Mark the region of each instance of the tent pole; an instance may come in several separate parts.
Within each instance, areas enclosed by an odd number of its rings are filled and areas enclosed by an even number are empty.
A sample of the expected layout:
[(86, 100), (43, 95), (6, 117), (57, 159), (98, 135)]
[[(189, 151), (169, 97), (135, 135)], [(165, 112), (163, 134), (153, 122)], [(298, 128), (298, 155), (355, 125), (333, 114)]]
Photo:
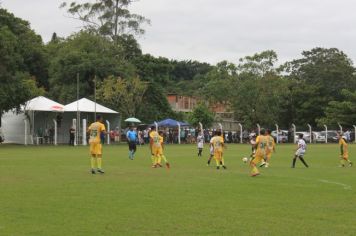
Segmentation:
[(107, 119), (106, 121), (107, 127), (107, 143), (109, 146), (110, 142), (110, 123)]
[(53, 119), (54, 125), (54, 141), (53, 139), (54, 142), (55, 147), (57, 144), (57, 123), (56, 119)]
[[(77, 137), (78, 139), (77, 135), (77, 131), (76, 130), (74, 137), (74, 146), (77, 146)], [(78, 120), (74, 119), (72, 121), (72, 127), (78, 128), (77, 127), (77, 121)]]
[(24, 144), (27, 145), (27, 121), (25, 117), (24, 121), (25, 129), (25, 138), (24, 136), (25, 140), (24, 138)]
[(87, 130), (86, 126), (86, 122), (87, 124), (86, 119), (83, 119), (82, 122), (83, 126), (82, 135), (82, 143), (85, 147), (87, 145), (86, 138), (86, 128)]
[(178, 125), (178, 144), (181, 144), (181, 128), (179, 122)]
[(77, 114), (76, 131), (76, 144), (78, 147), (79, 143), (79, 135), (80, 129), (79, 131), (80, 127), (80, 122), (79, 105), (79, 73), (77, 73)]
[(34, 127), (35, 121), (34, 123), (35, 116), (35, 112), (33, 109), (32, 114), (32, 130), (31, 141), (33, 146), (34, 144), (34, 138), (33, 140), (34, 136), (34, 131), (35, 131)]

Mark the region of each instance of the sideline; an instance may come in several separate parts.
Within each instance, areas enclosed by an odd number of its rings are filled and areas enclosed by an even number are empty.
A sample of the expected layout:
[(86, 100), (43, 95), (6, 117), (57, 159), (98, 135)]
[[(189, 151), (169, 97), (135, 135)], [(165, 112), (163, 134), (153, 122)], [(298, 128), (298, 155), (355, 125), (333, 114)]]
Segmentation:
[(341, 186), (346, 190), (352, 190), (352, 186), (337, 182), (330, 181), (322, 179), (319, 179), (318, 181), (323, 183), (332, 184), (338, 185)]

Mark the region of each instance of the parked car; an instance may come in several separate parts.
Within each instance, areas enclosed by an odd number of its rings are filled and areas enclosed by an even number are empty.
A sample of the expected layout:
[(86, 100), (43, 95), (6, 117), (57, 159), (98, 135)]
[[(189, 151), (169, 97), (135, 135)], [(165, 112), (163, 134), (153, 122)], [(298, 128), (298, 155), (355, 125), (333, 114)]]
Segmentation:
[(303, 139), (308, 143), (310, 142), (311, 138), (310, 133), (305, 131), (299, 131), (295, 133), (295, 139), (298, 140), (299, 136), (299, 134), (303, 134)]
[(313, 142), (316, 143), (325, 143), (325, 135), (322, 135), (320, 131), (314, 131), (312, 132), (313, 136)]
[[(333, 130), (329, 130), (328, 132), (327, 130), (327, 142), (335, 143), (338, 142), (337, 131)], [(322, 140), (324, 141), (322, 142), (325, 142), (326, 132), (324, 131), (322, 131), (320, 132), (319, 141)]]
[[(288, 131), (286, 130), (279, 130), (278, 135), (278, 141), (282, 143), (284, 143), (288, 142)], [(276, 142), (277, 138), (277, 131), (275, 130), (271, 132), (272, 137), (275, 139)]]

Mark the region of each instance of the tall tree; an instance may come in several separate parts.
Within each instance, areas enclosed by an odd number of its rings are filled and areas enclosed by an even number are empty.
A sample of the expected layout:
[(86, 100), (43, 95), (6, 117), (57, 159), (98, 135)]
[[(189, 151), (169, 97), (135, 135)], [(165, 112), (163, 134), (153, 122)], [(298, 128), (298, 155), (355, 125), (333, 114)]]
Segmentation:
[(281, 121), (281, 115), (284, 110), (283, 108), (288, 96), (288, 81), (280, 77), (275, 66), (277, 59), (277, 54), (273, 51), (265, 51), (241, 59), (238, 67), (230, 63), (223, 62), (218, 64), (209, 74), (210, 78), (206, 86), (205, 94), (207, 99), (228, 104), (233, 110), (235, 115), (235, 119), (245, 124), (245, 126), (252, 128), (258, 123), (266, 126), (270, 126)]
[(150, 82), (145, 93), (137, 116), (144, 122), (148, 122), (157, 121), (166, 118), (170, 117), (174, 119), (175, 118), (181, 118), (181, 114), (178, 114), (172, 111), (172, 109), (167, 99), (162, 85), (158, 83)]
[(98, 82), (111, 75), (124, 78), (131, 77), (135, 74), (133, 66), (124, 59), (122, 48), (118, 45), (114, 44), (106, 38), (86, 32), (80, 32), (63, 40), (51, 42), (47, 45), (48, 52), (50, 56), (50, 64), (49, 69), (50, 79), (49, 79), (51, 88), (50, 93), (53, 98), (63, 103), (67, 103), (76, 100), (76, 93), (77, 73), (79, 76), (80, 96), (93, 97), (94, 91), (94, 79), (96, 76)]
[(140, 57), (137, 57), (133, 62), (137, 69), (137, 72), (140, 78), (146, 81), (157, 83), (158, 83), (165, 86), (170, 79), (170, 74), (173, 69), (173, 66), (169, 59), (162, 57), (155, 57), (149, 54), (145, 54)]
[(287, 86), (288, 82), (277, 76), (268, 76), (261, 79), (251, 79), (241, 80), (234, 90), (235, 94), (233, 95), (231, 103), (235, 114), (235, 118), (246, 126), (251, 128), (256, 126), (257, 123), (266, 127), (270, 127), (277, 123), (281, 125), (286, 125), (281, 123), (281, 119), (285, 114), (282, 108), (288, 94), (288, 88)]
[(235, 65), (226, 61), (218, 62), (217, 65), (212, 68), (204, 77), (204, 82), (202, 92), (202, 94), (207, 101), (214, 103), (218, 102), (221, 103), (229, 103), (232, 95), (236, 92), (234, 90), (236, 86), (237, 73), (237, 69)]
[(41, 37), (35, 34), (30, 28), (29, 23), (15, 16), (4, 9), (0, 9), (0, 94), (0, 115), (7, 110), (14, 108), (18, 108), (27, 100), (32, 97), (43, 93), (43, 89), (38, 89), (37, 86), (39, 80), (46, 77), (43, 48)]
[(116, 78), (112, 76), (110, 76), (98, 85), (97, 97), (106, 104), (120, 112), (120, 113), (123, 118), (134, 117), (136, 116), (140, 107), (145, 93), (147, 89), (147, 84), (136, 77), (129, 79)]
[(291, 61), (284, 65), (284, 72), (287, 73), (287, 78), (293, 81), (293, 87), (291, 87), (293, 98), (294, 113), (293, 117), (301, 123), (305, 124), (309, 123), (314, 126), (317, 124), (317, 120), (324, 116), (324, 112), (330, 101), (339, 101), (343, 99), (341, 91), (346, 88), (353, 90), (356, 89), (356, 84), (355, 69), (352, 64), (352, 61), (341, 51), (335, 48), (326, 49), (324, 48), (316, 48), (309, 51), (302, 52), (303, 58)]
[(195, 107), (190, 116), (189, 119), (190, 124), (196, 127), (200, 126), (199, 125), (199, 123), (202, 123), (203, 127), (208, 128), (210, 128), (214, 120), (214, 115), (209, 109), (207, 105), (203, 103), (201, 103), (197, 106)]
[(140, 15), (131, 13), (128, 8), (135, 0), (96, 0), (94, 3), (90, 2), (81, 3), (75, 2), (71, 2), (69, 5), (67, 2), (63, 2), (60, 7), (63, 8), (67, 8), (67, 12), (77, 19), (85, 23), (85, 29), (86, 29), (92, 32), (96, 32), (104, 36), (108, 36), (115, 41), (119, 40), (119, 36), (127, 34), (142, 34), (146, 31), (140, 26), (144, 23), (149, 23), (149, 20)]
[(240, 73), (244, 73), (251, 74), (254, 76), (262, 77), (266, 75), (268, 73), (275, 73), (276, 71), (275, 65), (278, 60), (278, 58), (277, 53), (272, 50), (268, 50), (260, 53), (257, 53), (251, 56), (247, 56), (239, 60), (240, 62), (238, 66), (238, 69)]
[(340, 101), (333, 101), (329, 102), (329, 103), (325, 110), (325, 116), (317, 120), (319, 125), (320, 126), (325, 125), (324, 124), (336, 126), (338, 123), (345, 126), (351, 127), (355, 125), (356, 119), (356, 90), (352, 92), (348, 90), (344, 89), (341, 93), (344, 99)]

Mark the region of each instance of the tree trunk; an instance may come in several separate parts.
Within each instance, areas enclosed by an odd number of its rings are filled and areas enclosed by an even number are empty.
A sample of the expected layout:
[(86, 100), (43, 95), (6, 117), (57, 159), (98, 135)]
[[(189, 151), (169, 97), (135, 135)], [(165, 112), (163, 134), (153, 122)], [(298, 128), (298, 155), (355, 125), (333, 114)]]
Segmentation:
[(114, 40), (117, 45), (118, 41), (118, 18), (119, 18), (118, 14), (118, 10), (119, 0), (116, 0), (115, 9), (115, 19), (114, 23), (115, 23)]

